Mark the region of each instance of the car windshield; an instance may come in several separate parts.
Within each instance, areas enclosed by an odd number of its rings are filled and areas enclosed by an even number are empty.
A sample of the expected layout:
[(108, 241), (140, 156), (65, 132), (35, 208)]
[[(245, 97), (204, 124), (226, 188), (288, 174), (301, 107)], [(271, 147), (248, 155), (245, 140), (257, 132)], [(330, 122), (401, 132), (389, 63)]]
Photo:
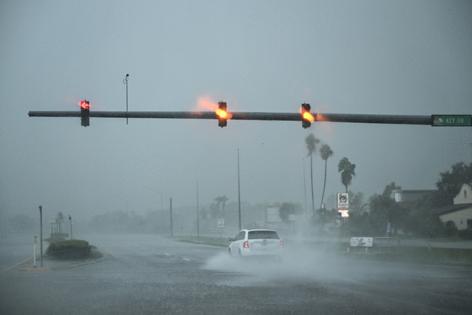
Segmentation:
[(248, 239), (279, 239), (279, 238), (278, 234), (274, 231), (249, 231), (248, 235)]

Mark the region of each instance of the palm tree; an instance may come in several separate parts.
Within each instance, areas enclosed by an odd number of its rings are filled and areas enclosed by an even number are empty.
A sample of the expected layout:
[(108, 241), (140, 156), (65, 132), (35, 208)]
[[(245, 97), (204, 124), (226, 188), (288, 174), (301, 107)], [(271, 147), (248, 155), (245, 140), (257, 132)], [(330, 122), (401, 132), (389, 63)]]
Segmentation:
[(327, 173), (327, 161), (333, 154), (333, 152), (328, 144), (323, 144), (320, 149), (319, 151), (322, 159), (325, 162), (324, 175), (323, 187), (321, 200), (320, 204), (320, 208), (322, 207), (324, 199), (326, 185)]
[(312, 207), (312, 211), (313, 215), (315, 214), (314, 197), (313, 176), (313, 154), (316, 154), (316, 147), (320, 140), (316, 138), (313, 134), (314, 133), (311, 133), (306, 137), (305, 142), (307, 147), (308, 153), (309, 158), (310, 156), (310, 169), (311, 177), (310, 175), (311, 187), (311, 193)]
[(342, 183), (345, 187), (346, 194), (348, 191), (348, 187), (351, 183), (353, 176), (355, 176), (355, 167), (356, 165), (351, 163), (348, 159), (349, 158), (343, 157), (340, 161), (338, 165), (338, 170), (341, 174), (341, 179)]

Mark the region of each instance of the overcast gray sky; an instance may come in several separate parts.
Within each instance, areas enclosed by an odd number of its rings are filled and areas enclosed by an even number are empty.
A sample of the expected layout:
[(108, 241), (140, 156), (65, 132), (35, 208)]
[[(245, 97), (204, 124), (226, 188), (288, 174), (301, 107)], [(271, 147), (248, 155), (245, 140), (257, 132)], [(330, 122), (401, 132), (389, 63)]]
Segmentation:
[[(199, 179), (202, 204), (211, 201), (215, 196), (225, 194), (233, 201), (237, 199), (236, 178), (236, 148), (240, 148), (241, 162), (242, 199), (251, 202), (278, 201), (303, 201), (303, 165), (306, 154), (304, 139), (310, 131), (332, 147), (334, 155), (329, 161), (327, 194), (343, 190), (337, 171), (337, 162), (346, 155), (357, 167), (351, 190), (369, 193), (380, 192), (390, 180), (410, 189), (433, 188), (439, 173), (455, 162), (471, 160), (472, 129), (319, 123), (306, 130), (297, 122), (252, 122), (230, 121), (227, 128), (219, 128), (214, 120), (130, 120), (129, 126), (122, 120), (91, 119), (91, 126), (83, 129), (78, 118), (27, 118), (28, 110), (77, 110), (80, 98), (90, 99), (93, 110), (124, 110), (123, 76), (130, 72), (130, 110), (194, 110), (199, 96), (226, 101), (232, 111), (252, 111), (298, 112), (301, 102), (309, 102), (316, 111), (341, 113), (416, 114), (450, 113), (472, 114), (472, 1), (101, 1), (0, 1), (0, 166), (0, 208), (9, 213), (29, 213), (41, 204), (51, 211), (63, 211), (79, 216), (115, 210), (146, 211), (160, 207), (160, 195), (174, 197), (176, 205), (193, 205), (195, 198), (195, 181)], [(322, 162), (316, 158), (317, 201), (321, 190)]]

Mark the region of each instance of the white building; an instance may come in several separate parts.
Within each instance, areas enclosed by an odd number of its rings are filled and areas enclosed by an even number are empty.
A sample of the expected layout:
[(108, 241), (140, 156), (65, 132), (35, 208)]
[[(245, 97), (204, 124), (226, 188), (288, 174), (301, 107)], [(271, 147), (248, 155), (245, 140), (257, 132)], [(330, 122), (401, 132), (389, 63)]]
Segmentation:
[(472, 202), (472, 186), (469, 184), (463, 184), (460, 191), (453, 201), (454, 205), (465, 204), (471, 204)]
[(463, 184), (457, 196), (453, 199), (454, 205), (446, 209), (439, 214), (439, 218), (444, 224), (448, 224), (448, 222), (452, 222), (460, 232), (460, 230), (472, 229), (472, 186), (469, 184)]

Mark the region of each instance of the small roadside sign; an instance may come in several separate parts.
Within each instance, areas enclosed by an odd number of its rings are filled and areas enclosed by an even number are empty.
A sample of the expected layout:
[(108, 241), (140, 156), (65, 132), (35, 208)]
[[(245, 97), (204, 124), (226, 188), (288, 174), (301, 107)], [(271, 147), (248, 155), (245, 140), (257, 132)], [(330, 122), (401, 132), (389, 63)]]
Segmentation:
[(349, 208), (349, 194), (347, 193), (337, 193), (337, 209), (340, 210), (348, 210)]
[(373, 237), (351, 237), (350, 242), (350, 246), (353, 247), (373, 247)]
[(217, 219), (217, 228), (222, 229), (223, 229), (225, 224), (224, 219), (225, 218), (221, 218)]

